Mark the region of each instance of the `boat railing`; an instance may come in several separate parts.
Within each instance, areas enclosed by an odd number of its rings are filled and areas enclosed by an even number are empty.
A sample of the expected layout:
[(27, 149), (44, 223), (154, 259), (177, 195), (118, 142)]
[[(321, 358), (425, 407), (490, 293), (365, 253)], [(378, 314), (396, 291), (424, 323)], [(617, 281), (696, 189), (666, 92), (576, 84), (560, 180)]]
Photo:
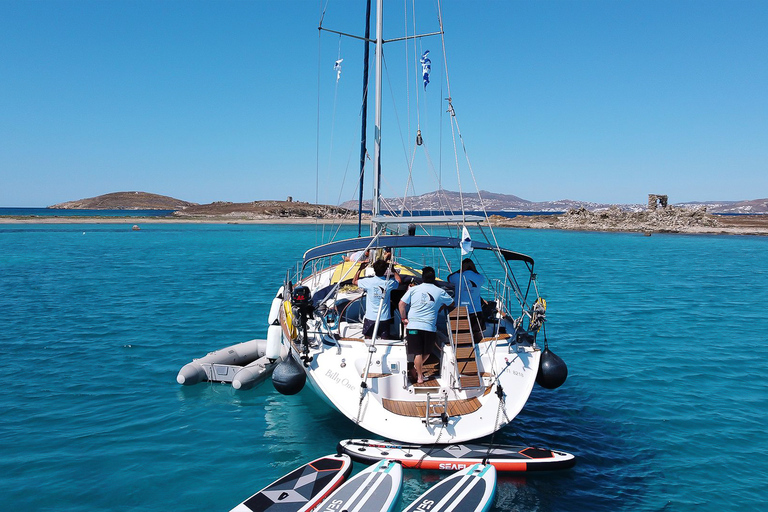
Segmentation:
[[(458, 375), (458, 366), (456, 346), (450, 322), (447, 314), (446, 316), (448, 342), (450, 346), (451, 353), (451, 357), (448, 365), (443, 364), (443, 367), (450, 368), (449, 379), (451, 389), (458, 389), (459, 378)], [(442, 360), (446, 360), (444, 356)]]

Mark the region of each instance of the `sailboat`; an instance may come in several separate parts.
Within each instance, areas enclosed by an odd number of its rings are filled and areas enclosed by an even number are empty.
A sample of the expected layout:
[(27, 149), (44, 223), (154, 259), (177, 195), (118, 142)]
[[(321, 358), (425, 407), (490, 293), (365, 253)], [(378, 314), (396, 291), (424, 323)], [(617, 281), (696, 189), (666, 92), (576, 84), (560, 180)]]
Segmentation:
[[(284, 394), (295, 394), (306, 385), (359, 428), (391, 440), (420, 445), (456, 443), (483, 438), (509, 424), (524, 407), (536, 382), (550, 389), (563, 383), (568, 370), (540, 339), (546, 317), (546, 303), (539, 295), (532, 257), (499, 246), (485, 215), (470, 215), (463, 212), (416, 217), (383, 211), (381, 201), (381, 137), (383, 22), (383, 0), (376, 0), (375, 51), (375, 133), (373, 163), (373, 194), (370, 235), (330, 242), (308, 249), (294, 271), (289, 271), (273, 302), (267, 351), (271, 359), (284, 358), (272, 375), (274, 387)], [(449, 294), (454, 309), (438, 313), (435, 324), (435, 342), (429, 346), (427, 357), (419, 360), (422, 373), (415, 372), (417, 362), (405, 333), (400, 300), (411, 286), (427, 281), (428, 266), (435, 271), (434, 285)], [(356, 286), (358, 279), (371, 273), (370, 263), (379, 260), (387, 262), (386, 276), (399, 275), (399, 281), (389, 296), (382, 294), (371, 336), (363, 336), (366, 301), (364, 290)], [(468, 300), (475, 293), (462, 278), (464, 259), (482, 275), (481, 309)], [(485, 234), (485, 242), (471, 237), (470, 232)], [(385, 310), (391, 311), (392, 323), (380, 317)], [(458, 274), (458, 279), (448, 280), (448, 274)]]

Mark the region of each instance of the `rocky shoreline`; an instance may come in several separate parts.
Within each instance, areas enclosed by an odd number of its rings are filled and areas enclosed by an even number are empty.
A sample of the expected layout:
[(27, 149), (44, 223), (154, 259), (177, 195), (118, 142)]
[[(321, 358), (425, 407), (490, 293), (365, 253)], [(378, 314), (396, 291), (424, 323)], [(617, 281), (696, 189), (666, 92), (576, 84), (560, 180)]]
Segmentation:
[[(752, 235), (768, 236), (768, 215), (715, 215), (708, 213), (702, 208), (669, 207), (661, 209), (638, 212), (627, 212), (616, 208), (600, 211), (590, 211), (584, 208), (571, 209), (564, 214), (508, 217), (492, 216), (489, 221), (496, 227), (534, 229), (550, 229), (607, 232), (635, 232), (647, 235), (656, 233)], [(356, 224), (357, 213), (343, 208), (284, 201), (263, 201), (255, 203), (220, 203), (214, 203), (200, 208), (188, 207), (167, 217), (91, 217), (58, 215), (49, 217), (37, 216), (0, 216), (0, 224), (34, 223), (39, 224), (170, 224), (174, 223), (267, 224)], [(368, 222), (368, 215), (363, 215), (364, 222)]]
[(708, 214), (704, 208), (683, 208), (670, 206), (666, 208), (637, 212), (627, 212), (616, 208), (600, 211), (590, 211), (584, 208), (573, 209), (559, 215), (520, 216), (512, 218), (497, 216), (490, 217), (493, 226), (538, 229), (551, 229), (612, 232), (639, 232), (644, 234), (661, 233), (716, 234), (762, 235), (768, 237), (768, 215), (748, 215), (730, 216)]

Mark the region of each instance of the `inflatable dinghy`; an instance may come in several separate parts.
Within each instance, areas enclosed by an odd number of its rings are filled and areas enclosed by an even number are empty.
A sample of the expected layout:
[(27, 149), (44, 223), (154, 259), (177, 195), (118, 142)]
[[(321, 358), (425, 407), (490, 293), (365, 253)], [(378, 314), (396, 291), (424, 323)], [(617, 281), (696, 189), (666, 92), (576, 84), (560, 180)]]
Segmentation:
[(267, 339), (256, 339), (234, 345), (212, 352), (201, 358), (196, 359), (182, 367), (177, 376), (177, 383), (184, 385), (193, 385), (203, 381), (214, 382), (231, 383), (232, 387), (239, 390), (247, 390), (259, 385), (272, 375), (273, 370), (287, 356), (287, 350), (283, 342), (283, 335), (278, 316), (283, 303), (282, 295), (283, 287), (281, 287), (272, 303), (268, 319)]

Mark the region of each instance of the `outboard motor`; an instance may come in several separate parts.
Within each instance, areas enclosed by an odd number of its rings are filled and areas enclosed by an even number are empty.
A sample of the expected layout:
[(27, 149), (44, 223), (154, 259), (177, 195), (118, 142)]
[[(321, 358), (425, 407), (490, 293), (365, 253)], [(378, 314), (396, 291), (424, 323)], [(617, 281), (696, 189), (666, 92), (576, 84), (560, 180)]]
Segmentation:
[(299, 319), (301, 328), (306, 329), (306, 320), (313, 317), (313, 306), (311, 300), (311, 293), (308, 287), (304, 286), (298, 286), (293, 289), (291, 296), (291, 302), (294, 315), (294, 318)]
[(568, 372), (565, 362), (545, 345), (545, 348), (541, 355), (538, 373), (535, 382), (545, 389), (555, 389), (561, 386), (567, 378)]
[(306, 379), (306, 375), (303, 368), (294, 358), (290, 353), (287, 358), (276, 366), (273, 372), (272, 377), (273, 385), (278, 392), (285, 395), (294, 395), (303, 389)]
[(302, 336), (301, 338), (302, 356), (301, 356), (304, 366), (308, 366), (312, 359), (309, 355), (309, 343), (307, 331), (307, 320), (313, 317), (313, 305), (311, 299), (311, 293), (308, 287), (304, 286), (298, 286), (293, 289), (291, 297), (293, 315), (294, 319), (298, 321)]

